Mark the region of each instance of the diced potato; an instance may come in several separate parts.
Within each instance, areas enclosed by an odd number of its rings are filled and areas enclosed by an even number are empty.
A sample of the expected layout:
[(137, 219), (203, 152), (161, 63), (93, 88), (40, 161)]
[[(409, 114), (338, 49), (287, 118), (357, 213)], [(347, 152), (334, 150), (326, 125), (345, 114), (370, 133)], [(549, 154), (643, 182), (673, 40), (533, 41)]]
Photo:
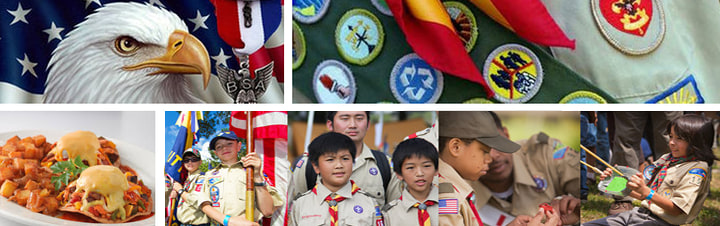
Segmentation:
[(18, 150), (17, 151), (11, 152), (9, 155), (9, 157), (14, 158), (24, 158), (24, 153), (22, 151)]
[(5, 144), (7, 145), (3, 146), (2, 153), (3, 156), (9, 156), (9, 154), (17, 150), (15, 145), (13, 144)]
[(39, 188), (39, 183), (38, 183), (33, 180), (29, 180), (25, 185), (24, 189), (27, 190), (34, 190)]
[(30, 195), (27, 201), (26, 208), (34, 212), (40, 212), (44, 210), (42, 197), (40, 195), (40, 190), (35, 190), (31, 192), (30, 191)]
[(43, 188), (40, 192), (39, 195), (42, 197), (47, 197), (49, 195), (49, 191), (47, 189)]
[(26, 137), (21, 139), (21, 143), (29, 143), (34, 144), (34, 141), (32, 137)]
[(35, 135), (37, 136), (33, 136), (32, 138), (36, 147), (42, 147), (46, 141), (46, 137), (42, 135)]
[(14, 145), (16, 144), (21, 140), (20, 137), (16, 136), (14, 136), (10, 138), (6, 141), (6, 145)]
[(27, 163), (24, 166), (24, 171), (25, 175), (31, 178), (37, 178), (39, 171), (40, 170), (38, 165), (36, 164), (29, 163), (25, 162)]
[(0, 168), (0, 180), (5, 180), (14, 179), (16, 175), (14, 169), (10, 167), (4, 167)]
[(0, 188), (0, 193), (1, 193), (3, 197), (7, 198), (10, 197), (17, 188), (18, 186), (19, 185), (11, 180), (5, 180)]
[(14, 195), (14, 200), (16, 200), (19, 205), (24, 206), (26, 205), (30, 195), (31, 191), (27, 190), (16, 190), (15, 197)]
[(44, 214), (51, 215), (55, 215), (56, 212), (59, 207), (59, 203), (58, 200), (53, 197), (44, 197), (44, 203), (45, 209), (43, 212)]
[(23, 143), (22, 146), (23, 146), (25, 150), (24, 153), (24, 158), (29, 159), (37, 159), (42, 157), (42, 154), (38, 155), (38, 150), (33, 143)]
[(15, 158), (14, 160), (13, 158), (13, 167), (17, 169), (24, 169), (24, 167), (26, 160), (24, 159), (19, 158)]

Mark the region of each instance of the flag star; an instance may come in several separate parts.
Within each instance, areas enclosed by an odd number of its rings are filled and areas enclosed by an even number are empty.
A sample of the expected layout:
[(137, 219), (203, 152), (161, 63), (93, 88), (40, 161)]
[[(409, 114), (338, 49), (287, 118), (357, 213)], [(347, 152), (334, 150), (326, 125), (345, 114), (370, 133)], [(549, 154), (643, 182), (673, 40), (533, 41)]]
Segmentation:
[(99, 5), (100, 6), (102, 6), (102, 2), (101, 4), (100, 0), (85, 0), (86, 2), (86, 7), (85, 5), (86, 10), (92, 3), (95, 3)]
[(18, 3), (18, 7), (15, 11), (7, 10), (14, 18), (10, 24), (11, 25), (20, 21), (25, 23), (28, 24), (29, 24), (25, 17), (32, 9), (26, 9), (28, 10), (23, 9), (21, 3)]
[(220, 48), (220, 51), (218, 55), (210, 57), (217, 62), (215, 63), (216, 67), (219, 65), (223, 65), (227, 67), (227, 60), (231, 58), (231, 56), (225, 54), (222, 48)]
[(153, 5), (157, 5), (163, 7), (165, 7), (163, 3), (159, 0), (149, 0), (148, 3), (148, 4)]
[(21, 67), (23, 67), (21, 75), (22, 76), (28, 71), (35, 77), (37, 78), (37, 75), (34, 69), (34, 68), (37, 64), (30, 61), (27, 55), (28, 54), (24, 54), (24, 58), (25, 59), (21, 60), (18, 58), (15, 59), (23, 66)]
[(205, 23), (209, 16), (210, 15), (204, 16), (202, 16), (198, 9), (196, 12), (197, 12), (196, 17), (192, 19), (189, 19), (191, 22), (195, 24), (193, 31), (194, 32), (200, 28), (203, 28), (208, 29), (207, 25)]
[(49, 35), (48, 39), (48, 43), (52, 41), (54, 39), (62, 40), (62, 37), (60, 33), (61, 32), (65, 29), (61, 27), (56, 27), (56, 25), (52, 21), (51, 28), (43, 30), (43, 32), (47, 33)]

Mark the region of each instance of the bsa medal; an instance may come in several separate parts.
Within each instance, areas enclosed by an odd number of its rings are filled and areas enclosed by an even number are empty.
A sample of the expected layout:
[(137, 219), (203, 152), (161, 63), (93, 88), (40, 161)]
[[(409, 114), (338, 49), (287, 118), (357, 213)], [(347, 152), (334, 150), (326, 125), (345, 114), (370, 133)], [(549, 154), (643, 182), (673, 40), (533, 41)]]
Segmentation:
[(378, 11), (379, 11), (383, 14), (389, 16), (393, 16), (393, 15), (387, 4), (386, 0), (371, 0), (372, 3)]
[(654, 97), (645, 103), (668, 104), (687, 104), (704, 103), (704, 99), (697, 86), (697, 82), (695, 80), (693, 75), (690, 75), (675, 85), (671, 87), (655, 97)]
[(540, 88), (543, 78), (543, 71), (541, 63), (539, 59), (532, 51), (527, 48), (517, 44), (506, 44), (497, 48), (490, 53), (484, 64), (483, 73), (486, 82), (495, 93), (494, 99), (506, 103), (517, 103), (526, 102), (533, 98)]
[(384, 33), (382, 25), (377, 17), (370, 12), (364, 9), (354, 9), (345, 13), (338, 22), (335, 32), (335, 43), (340, 54), (345, 60), (351, 63), (356, 64), (361, 66), (370, 63), (374, 58), (378, 56), (383, 46), (384, 38)]
[(666, 27), (664, 13), (661, 2), (655, 0), (591, 0), (592, 13), (597, 25), (603, 35), (610, 44), (622, 52), (631, 55), (641, 55), (649, 53), (656, 49), (660, 44), (664, 37)]
[(305, 58), (306, 54), (306, 45), (304, 35), (300, 27), (293, 21), (292, 40), (292, 52), (293, 66), (293, 70), (299, 68), (302, 64)]
[(449, 1), (443, 3), (449, 15), (454, 28), (461, 39), (465, 45), (466, 52), (470, 52), (475, 45), (477, 39), (478, 33), (478, 27), (476, 19), (470, 9), (462, 3), (455, 1)]
[(393, 68), (390, 78), (390, 87), (393, 94), (398, 101), (402, 103), (434, 103), (438, 100), (443, 88), (443, 76), (441, 71), (433, 68), (423, 60), (416, 53), (411, 53), (399, 59)]
[(326, 60), (318, 65), (315, 71), (313, 79), (313, 88), (316, 98), (319, 103), (353, 103), (355, 99), (356, 91), (357, 90), (355, 81), (352, 73), (348, 67), (342, 63), (336, 60)]
[(599, 95), (593, 92), (581, 90), (582, 91), (576, 91), (569, 94), (562, 98), (559, 102), (559, 103), (564, 104), (606, 104), (607, 102), (606, 100)]
[(316, 22), (322, 18), (328, 10), (330, 4), (330, 0), (292, 0), (293, 10), (293, 19), (306, 24), (310, 24)]

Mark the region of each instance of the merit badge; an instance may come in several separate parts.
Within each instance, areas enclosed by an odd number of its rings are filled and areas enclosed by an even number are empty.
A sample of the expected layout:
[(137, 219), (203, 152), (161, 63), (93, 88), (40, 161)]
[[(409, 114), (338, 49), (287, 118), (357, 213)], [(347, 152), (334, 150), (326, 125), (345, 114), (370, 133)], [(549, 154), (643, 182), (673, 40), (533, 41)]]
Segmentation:
[(450, 17), (452, 23), (457, 33), (460, 37), (464, 44), (467, 52), (470, 52), (474, 46), (476, 42), (478, 34), (478, 27), (476, 19), (470, 9), (462, 3), (455, 1), (449, 1), (443, 3)]
[(502, 102), (509, 103), (516, 103), (525, 102), (533, 98), (540, 88), (543, 78), (543, 70), (539, 59), (532, 51), (527, 48), (517, 44), (506, 44), (495, 49), (488, 57), (485, 62), (483, 70), (484, 77), (487, 83), (495, 93), (495, 99)]
[(300, 27), (293, 21), (292, 40), (292, 48), (293, 70), (299, 68), (302, 64), (305, 58), (306, 54), (306, 45), (304, 35)]
[(457, 214), (459, 209), (459, 206), (458, 199), (440, 199), (438, 203), (438, 208), (439, 214)]
[(653, 172), (657, 166), (653, 164), (645, 167), (643, 171), (643, 177), (645, 181), (649, 181), (653, 178), (652, 177)]
[(372, 3), (378, 11), (379, 11), (383, 14), (387, 15), (388, 16), (393, 16), (393, 15), (386, 2), (386, 0), (371, 0)]
[(677, 84), (668, 89), (657, 96), (653, 98), (645, 103), (668, 104), (685, 104), (704, 103), (704, 99), (699, 90), (696, 82), (693, 75), (691, 75), (686, 78), (682, 80)]
[(349, 68), (342, 63), (336, 60), (327, 60), (320, 63), (316, 68), (313, 79), (313, 87), (316, 98), (319, 103), (353, 103), (355, 98), (357, 87), (353, 75)]
[(363, 212), (363, 208), (359, 205), (355, 205), (353, 208), (354, 211), (359, 214)]
[(359, 65), (365, 65), (371, 62), (378, 55), (382, 48), (384, 40), (384, 33), (383, 28), (378, 18), (370, 12), (364, 9), (354, 9), (345, 13), (338, 22), (335, 32), (335, 43), (340, 54), (345, 60), (351, 63)]
[(441, 71), (433, 68), (423, 60), (416, 53), (411, 53), (400, 58), (396, 63), (391, 73), (390, 80), (390, 87), (393, 94), (398, 101), (402, 103), (434, 103), (438, 100), (443, 88), (443, 76)]
[(559, 103), (564, 104), (606, 104), (607, 102), (606, 100), (599, 95), (593, 92), (581, 90), (582, 91), (576, 91), (569, 94), (562, 98), (559, 102)]
[(536, 187), (534, 188), (537, 192), (541, 192), (546, 190), (545, 189), (547, 188), (547, 182), (543, 177), (539, 176), (533, 176), (533, 179), (536, 184)]
[(474, 98), (464, 101), (463, 104), (495, 104), (492, 101), (484, 98), (481, 98), (477, 97), (479, 98)]
[(330, 0), (292, 0), (293, 10), (293, 19), (303, 23), (308, 24), (316, 22), (324, 16), (328, 9), (330, 4)]
[(378, 169), (374, 167), (373, 167), (369, 169), (369, 173), (374, 176), (378, 174)]
[(640, 55), (649, 53), (656, 49), (663, 40), (666, 28), (664, 15), (662, 4), (655, 0), (591, 0), (592, 13), (597, 25), (603, 35), (610, 44), (622, 52), (631, 55)]

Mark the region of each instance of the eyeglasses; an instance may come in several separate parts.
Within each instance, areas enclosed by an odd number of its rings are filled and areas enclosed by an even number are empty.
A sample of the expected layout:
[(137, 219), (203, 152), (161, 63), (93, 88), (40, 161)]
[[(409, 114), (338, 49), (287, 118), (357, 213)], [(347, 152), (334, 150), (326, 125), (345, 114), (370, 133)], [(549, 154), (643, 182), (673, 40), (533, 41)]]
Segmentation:
[(182, 160), (182, 163), (195, 162), (202, 161), (198, 158), (186, 158)]

